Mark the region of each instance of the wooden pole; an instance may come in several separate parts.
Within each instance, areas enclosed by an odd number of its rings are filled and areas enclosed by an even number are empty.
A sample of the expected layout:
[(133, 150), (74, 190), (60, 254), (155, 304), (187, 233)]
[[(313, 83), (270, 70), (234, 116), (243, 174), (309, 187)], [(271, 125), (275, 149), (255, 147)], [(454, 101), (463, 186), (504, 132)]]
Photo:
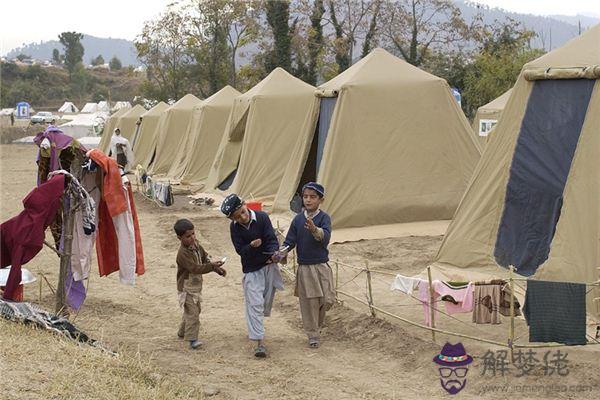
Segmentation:
[(63, 195), (63, 217), (62, 238), (63, 248), (60, 257), (60, 262), (59, 277), (56, 292), (56, 298), (55, 313), (61, 315), (67, 315), (68, 313), (66, 299), (66, 280), (70, 259), (73, 235), (73, 229), (74, 217), (72, 200), (74, 200), (70, 194)]
[(336, 291), (338, 290), (339, 286), (339, 264), (338, 260), (336, 260), (335, 267), (335, 287)]
[[(55, 312), (60, 315), (68, 316), (68, 309), (66, 299), (67, 295), (66, 290), (66, 281), (71, 257), (73, 237), (75, 213), (77, 206), (77, 199), (69, 189), (63, 197), (63, 221), (62, 238), (63, 248), (60, 254), (60, 265), (58, 285), (56, 292), (56, 299)], [(75, 149), (75, 155), (71, 163), (70, 170), (71, 173), (76, 179), (81, 180), (82, 171), (81, 167), (82, 161), (82, 155)], [(67, 184), (67, 188), (71, 182), (70, 177), (65, 177)]]
[(43, 281), (42, 274), (40, 273), (38, 274), (39, 278), (39, 301), (37, 302), (41, 303), (42, 299), (42, 289)]
[(368, 302), (372, 317), (376, 317), (375, 311), (373, 307), (373, 302), (372, 285), (371, 272), (369, 268), (369, 263), (367, 259), (365, 262), (366, 268), (366, 272), (368, 291)]
[[(431, 327), (435, 329), (434, 298), (434, 292), (432, 284), (432, 278), (430, 266), (428, 266), (427, 269), (428, 274), (429, 294), (429, 303), (430, 319)], [(435, 331), (436, 330), (431, 330), (433, 343), (434, 342), (436, 342)]]
[(511, 292), (510, 295), (510, 319), (509, 332), (508, 347), (509, 347), (511, 363), (514, 363), (514, 330), (515, 324), (514, 311), (514, 283), (513, 276), (514, 272), (514, 268), (511, 264), (509, 267), (509, 287)]

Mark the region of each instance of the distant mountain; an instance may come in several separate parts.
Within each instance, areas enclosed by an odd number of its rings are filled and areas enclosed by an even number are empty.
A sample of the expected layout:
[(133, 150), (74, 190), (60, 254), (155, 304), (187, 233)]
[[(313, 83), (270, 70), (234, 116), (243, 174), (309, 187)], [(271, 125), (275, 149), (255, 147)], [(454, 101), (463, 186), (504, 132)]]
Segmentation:
[[(83, 60), (85, 64), (90, 64), (92, 59), (101, 54), (107, 64), (113, 56), (117, 56), (124, 66), (136, 66), (140, 63), (137, 61), (135, 48), (133, 42), (124, 39), (100, 38), (88, 35), (84, 35), (82, 42), (84, 49), (84, 53)], [(14, 49), (5, 56), (10, 59), (15, 57), (20, 54), (25, 54), (40, 60), (51, 60), (53, 49), (58, 49), (62, 55), (65, 50), (58, 40), (53, 40), (44, 42), (28, 44), (22, 47)]]
[(528, 14), (521, 14), (508, 11), (498, 8), (492, 8), (488, 6), (478, 4), (474, 2), (462, 0), (455, 0), (456, 5), (460, 8), (464, 18), (469, 21), (479, 12), (483, 13), (484, 22), (488, 23), (492, 23), (496, 20), (502, 21), (509, 17), (520, 22), (527, 28), (536, 32), (537, 36), (532, 42), (532, 46), (549, 51), (561, 46), (579, 34), (579, 22), (583, 31), (599, 23), (600, 23), (600, 18), (588, 16), (565, 16), (559, 15), (547, 16), (543, 16)]

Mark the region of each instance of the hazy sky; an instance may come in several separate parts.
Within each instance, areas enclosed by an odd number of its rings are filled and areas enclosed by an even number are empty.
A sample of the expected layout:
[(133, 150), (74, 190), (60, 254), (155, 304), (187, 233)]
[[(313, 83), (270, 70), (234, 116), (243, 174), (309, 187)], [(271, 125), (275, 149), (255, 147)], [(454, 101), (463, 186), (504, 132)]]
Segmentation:
[[(151, 19), (165, 9), (174, 0), (98, 0), (94, 1), (84, 0), (27, 0), (23, 2), (10, 0), (5, 0), (1, 11), (2, 19), (0, 26), (0, 54), (4, 54), (21, 44), (56, 39), (60, 32), (73, 30), (99, 37), (112, 37), (132, 40), (141, 31), (144, 21)], [(478, 2), (512, 11), (543, 15), (554, 14), (575, 15), (579, 13), (600, 16), (600, 0), (477, 0)]]

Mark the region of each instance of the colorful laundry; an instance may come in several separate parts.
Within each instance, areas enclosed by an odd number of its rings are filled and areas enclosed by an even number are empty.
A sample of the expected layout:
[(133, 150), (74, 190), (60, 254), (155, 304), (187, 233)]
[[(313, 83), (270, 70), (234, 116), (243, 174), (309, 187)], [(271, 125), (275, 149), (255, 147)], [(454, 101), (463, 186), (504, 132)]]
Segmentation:
[(54, 219), (61, 205), (61, 198), (64, 192), (65, 180), (64, 175), (58, 175), (34, 189), (23, 200), (24, 210), (18, 215), (0, 225), (0, 239), (1, 243), (0, 266), (5, 267), (12, 265), (3, 298), (12, 299), (21, 280), (21, 265), (26, 264), (42, 249), (45, 237), (45, 230)]
[[(436, 302), (441, 298), (453, 299), (450, 301), (444, 301), (446, 312), (448, 314), (464, 313), (471, 312), (473, 308), (473, 284), (469, 282), (466, 286), (454, 287), (445, 282), (434, 280), (432, 283), (434, 304)], [(429, 283), (423, 280), (418, 287), (418, 299), (422, 302), (425, 315), (425, 323), (431, 327), (430, 302), (430, 292)], [(434, 306), (434, 316), (438, 307), (436, 303)]]
[(104, 175), (101, 185), (102, 196), (98, 208), (98, 232), (96, 241), (99, 271), (101, 276), (106, 276), (114, 272), (119, 271), (121, 283), (134, 284), (136, 274), (141, 275), (145, 272), (142, 244), (137, 215), (130, 182), (126, 176), (121, 177), (120, 171), (115, 160), (107, 156), (100, 151), (95, 149), (88, 152), (88, 156), (98, 165)]
[(501, 290), (502, 285), (499, 283), (490, 283), (488, 284), (476, 284), (474, 291), (474, 302), (472, 318), (472, 322), (479, 324), (501, 324), (499, 309)]

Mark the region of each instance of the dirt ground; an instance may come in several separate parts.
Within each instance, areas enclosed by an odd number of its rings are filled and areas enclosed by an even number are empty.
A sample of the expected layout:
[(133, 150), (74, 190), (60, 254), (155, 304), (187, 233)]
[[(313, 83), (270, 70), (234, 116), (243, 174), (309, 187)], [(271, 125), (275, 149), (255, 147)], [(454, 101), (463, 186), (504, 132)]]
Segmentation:
[[(246, 337), (241, 280), (242, 274), (239, 260), (229, 241), (228, 223), (218, 212), (189, 204), (184, 196), (178, 196), (174, 207), (162, 208), (136, 194), (147, 272), (131, 287), (120, 284), (116, 276), (101, 278), (93, 272), (89, 282), (88, 297), (81, 311), (71, 317), (79, 328), (125, 357), (137, 357), (139, 363), (152, 368), (154, 384), (179, 382), (187, 388), (184, 398), (247, 399), (422, 399), (449, 396), (440, 386), (438, 370), (432, 360), (446, 340), (455, 343), (462, 339), (438, 334), (434, 344), (430, 332), (381, 316), (371, 317), (368, 308), (352, 299), (340, 297), (343, 302), (329, 311), (320, 349), (309, 349), (302, 331), (297, 299), (293, 295), (293, 283), (288, 278), (286, 290), (277, 294), (272, 316), (266, 321), (268, 359), (256, 360)], [(494, 363), (495, 375), (483, 355), (499, 355), (499, 347), (466, 339), (462, 341), (472, 358), (466, 386), (459, 396), (465, 399), (503, 399), (508, 395), (529, 398), (591, 399), (600, 397), (599, 346), (562, 347), (560, 351), (568, 353), (568, 374), (560, 377), (556, 371), (547, 376), (542, 368), (545, 353), (557, 349), (535, 349), (536, 367), (523, 377), (512, 364), (502, 377), (501, 362)], [(174, 263), (178, 242), (172, 231), (172, 224), (179, 217), (188, 217), (195, 223), (200, 241), (213, 256), (228, 256), (226, 279), (210, 273), (205, 279), (201, 320), (201, 337), (206, 342), (202, 350), (192, 351), (175, 334), (182, 315), (177, 305)], [(409, 275), (421, 272), (433, 258), (442, 237), (406, 237), (331, 245), (331, 259), (360, 267), (367, 260), (373, 269)], [(35, 370), (13, 348), (8, 358), (9, 340), (38, 341), (40, 336), (24, 330), (5, 329), (0, 338), (0, 373), (12, 383), (1, 395), (17, 399), (46, 398), (43, 390), (65, 366), (65, 356), (56, 364), (50, 356), (37, 361)], [(2, 145), (0, 149), (0, 216), (3, 221), (21, 211), (21, 200), (35, 185), (35, 150), (34, 146)], [(373, 289), (375, 304), (419, 323), (423, 320), (422, 307), (411, 298), (388, 290), (392, 276), (374, 274)], [(455, 320), (440, 315), (438, 324), (441, 328), (505, 342), (509, 331), (506, 321), (496, 326), (476, 326), (470, 323), (470, 315), (459, 315)], [(35, 273), (43, 272), (55, 287), (59, 260), (47, 248), (25, 267)], [(364, 299), (366, 284), (364, 273), (355, 278), (357, 271), (339, 267), (339, 288)], [(80, 395), (84, 382), (64, 389), (61, 398), (107, 398), (99, 393)], [(43, 307), (53, 310), (53, 296), (46, 285), (40, 302)], [(38, 302), (38, 287), (36, 283), (25, 290), (26, 301)], [(520, 319), (517, 323), (517, 335), (527, 337), (526, 325)], [(43, 351), (32, 343), (29, 351)], [(45, 347), (44, 352), (61, 351)], [(27, 390), (32, 384), (41, 390)], [(140, 398), (153, 398), (140, 392)], [(81, 375), (93, 379), (93, 373)]]

